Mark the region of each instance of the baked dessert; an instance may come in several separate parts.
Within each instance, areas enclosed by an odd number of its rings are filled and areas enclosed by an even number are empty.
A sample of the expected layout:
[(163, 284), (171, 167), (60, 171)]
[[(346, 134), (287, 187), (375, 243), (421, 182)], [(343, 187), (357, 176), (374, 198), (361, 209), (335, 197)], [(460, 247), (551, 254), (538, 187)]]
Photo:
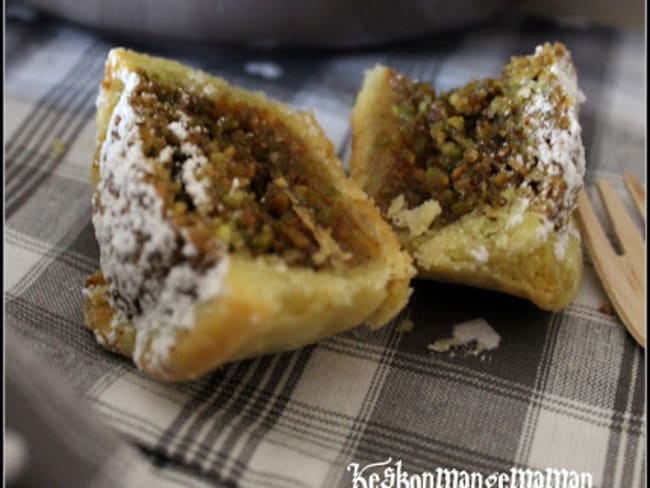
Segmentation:
[(84, 321), (104, 347), (130, 357), (147, 375), (164, 380), (192, 379), (226, 362), (247, 357), (299, 347), (365, 322), (374, 327), (387, 323), (405, 304), (410, 293), (409, 282), (415, 271), (408, 256), (374, 205), (357, 185), (346, 178), (332, 146), (311, 114), (293, 111), (260, 95), (229, 86), (225, 81), (173, 62), (117, 48), (109, 53), (97, 103), (97, 147), (92, 167), (94, 227), (99, 245), (101, 270), (89, 277), (84, 288)]
[(367, 73), (352, 115), (353, 137), (352, 142), (351, 175), (374, 200), (397, 233), (401, 242), (414, 258), (420, 276), (498, 290), (529, 299), (543, 309), (558, 310), (567, 305), (576, 295), (582, 276), (581, 239), (571, 218), (586, 167), (577, 110), (585, 98), (577, 85), (577, 77), (569, 52), (561, 43), (540, 45), (531, 56), (513, 57), (498, 78), (475, 80), (460, 88), (438, 95), (430, 84), (416, 82), (386, 67), (378, 66)]

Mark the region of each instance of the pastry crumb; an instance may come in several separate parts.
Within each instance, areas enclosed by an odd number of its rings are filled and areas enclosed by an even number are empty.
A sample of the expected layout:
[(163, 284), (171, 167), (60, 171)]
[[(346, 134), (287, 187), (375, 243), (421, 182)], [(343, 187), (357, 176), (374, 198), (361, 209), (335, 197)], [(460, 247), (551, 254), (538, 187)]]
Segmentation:
[(413, 330), (414, 326), (414, 322), (409, 319), (403, 319), (397, 326), (395, 330), (399, 333), (409, 333)]
[(452, 337), (440, 339), (428, 345), (427, 349), (432, 352), (441, 353), (447, 352), (454, 348), (458, 348), (463, 345), (464, 355), (479, 356), (483, 362), (485, 357), (481, 353), (492, 350), (497, 348), (501, 339), (499, 335), (490, 325), (485, 319), (480, 318), (457, 324), (453, 328), (453, 332)]
[(617, 315), (613, 307), (610, 302), (603, 302), (598, 306), (598, 311), (602, 313), (608, 315), (613, 316)]
[(434, 352), (441, 353), (450, 351), (452, 347), (462, 345), (461, 341), (454, 337), (449, 338), (440, 339), (428, 345), (427, 348), (429, 351)]
[(51, 152), (54, 157), (58, 157), (62, 156), (65, 152), (66, 150), (66, 146), (65, 142), (61, 139), (59, 138), (55, 138), (52, 142), (52, 147)]
[(395, 226), (402, 228), (408, 228), (411, 236), (417, 236), (422, 234), (427, 231), (434, 221), (442, 212), (440, 204), (434, 199), (427, 200), (418, 206), (407, 210), (405, 199), (403, 195), (400, 195), (392, 201), (387, 213), (388, 217)]

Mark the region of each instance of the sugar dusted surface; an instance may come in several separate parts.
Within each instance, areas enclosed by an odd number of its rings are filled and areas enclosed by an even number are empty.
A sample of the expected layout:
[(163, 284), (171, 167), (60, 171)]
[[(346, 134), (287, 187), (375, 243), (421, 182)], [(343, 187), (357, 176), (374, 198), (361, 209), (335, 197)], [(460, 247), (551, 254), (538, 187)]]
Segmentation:
[[(501, 163), (512, 176), (511, 181), (485, 180), (485, 187), (474, 181), (454, 190), (461, 194), (479, 193), (479, 202), (470, 204), (471, 210), (480, 215), (486, 210), (482, 202), (479, 188), (487, 188), (491, 192), (496, 188), (507, 188), (509, 193), (486, 203), (499, 209), (505, 204), (510, 215), (504, 226), (507, 230), (522, 224), (527, 213), (539, 215), (538, 245), (553, 237), (558, 259), (564, 259), (569, 239), (563, 236), (567, 233), (571, 215), (575, 209), (577, 196), (582, 186), (585, 169), (585, 155), (578, 116), (580, 106), (585, 99), (577, 84), (577, 76), (569, 52), (560, 44), (545, 44), (538, 47), (533, 55), (516, 57), (504, 67), (501, 77), (497, 80), (500, 87), (493, 99), (489, 98), (477, 116), (488, 127), (496, 126), (504, 130), (498, 137), (487, 139), (488, 146), (479, 162), (492, 159), (492, 167), (487, 170), (497, 171)], [(426, 187), (418, 194), (412, 208), (407, 208), (404, 198), (410, 188), (418, 188), (419, 180), (406, 178), (406, 184), (394, 193), (388, 192), (386, 215), (398, 232), (408, 230), (410, 236), (416, 238), (426, 232), (436, 217), (433, 206), (419, 204), (430, 189)], [(452, 91), (447, 101), (460, 113), (468, 108), (461, 104), (455, 105), (454, 96), (465, 89), (474, 90), (471, 84), (457, 91)], [(462, 177), (473, 170), (462, 155), (458, 181), (463, 182)], [(481, 263), (485, 256), (474, 245), (473, 258)], [(493, 151), (492, 143), (503, 145), (503, 155), (497, 149)], [(475, 179), (482, 184), (482, 174)], [(428, 117), (438, 118), (437, 112)], [(455, 181), (451, 173), (448, 181)], [(479, 138), (488, 137), (477, 133)], [(390, 188), (390, 181), (384, 184)], [(439, 190), (434, 187), (433, 194)]]
[(470, 255), (474, 258), (477, 263), (482, 264), (486, 264), (489, 259), (489, 253), (485, 246), (481, 245), (478, 247), (470, 251)]
[(506, 224), (506, 228), (511, 228), (516, 226), (523, 221), (523, 214), (528, 208), (530, 204), (530, 200), (527, 198), (518, 198), (513, 207), (513, 212)]
[[(197, 251), (182, 230), (175, 228), (166, 217), (167, 208), (151, 181), (154, 177), (154, 165), (170, 162), (173, 155), (171, 148), (164, 148), (157, 160), (147, 159), (143, 152), (143, 144), (139, 130), (140, 117), (130, 102), (130, 96), (141, 81), (136, 73), (124, 70), (116, 74), (124, 84), (124, 89), (112, 113), (107, 133), (99, 157), (100, 181), (93, 199), (93, 222), (100, 249), (100, 262), (103, 273), (109, 284), (111, 305), (114, 311), (112, 326), (114, 331), (118, 324), (132, 321), (136, 330), (134, 360), (140, 367), (146, 366), (150, 369), (163, 369), (178, 330), (192, 328), (196, 305), (220, 295), (223, 291), (223, 283), (228, 267), (227, 257), (206, 269), (198, 270), (183, 258), (194, 256)], [(207, 161), (194, 145), (184, 141), (180, 148), (187, 158), (184, 163), (182, 177), (190, 195), (197, 205), (207, 200), (206, 189), (196, 175)], [(186, 116), (179, 114), (179, 120), (169, 127), (183, 141), (191, 130)], [(98, 103), (105, 103), (101, 94)]]
[[(559, 260), (564, 258), (566, 249), (570, 216), (574, 209), (578, 192), (582, 188), (585, 169), (585, 156), (578, 116), (580, 104), (585, 101), (584, 94), (578, 89), (576, 72), (567, 51), (562, 55), (552, 54), (553, 63), (539, 76), (543, 83), (530, 80), (517, 92), (524, 97), (524, 115), (528, 117), (531, 134), (531, 142), (528, 149), (528, 157), (535, 162), (536, 169), (545, 175), (561, 175), (565, 185), (565, 191), (558, 195), (557, 188), (548, 188), (548, 179), (544, 179), (541, 184), (541, 195), (554, 201), (561, 210), (554, 222), (544, 221), (538, 234), (539, 241), (546, 239), (555, 226), (559, 238), (555, 246), (556, 256)], [(544, 84), (558, 90), (567, 101), (567, 107), (559, 114), (549, 95), (549, 88), (544, 88)], [(535, 56), (541, 56), (553, 47), (547, 45), (536, 47)], [(569, 126), (563, 129), (557, 122), (558, 115), (566, 117)]]

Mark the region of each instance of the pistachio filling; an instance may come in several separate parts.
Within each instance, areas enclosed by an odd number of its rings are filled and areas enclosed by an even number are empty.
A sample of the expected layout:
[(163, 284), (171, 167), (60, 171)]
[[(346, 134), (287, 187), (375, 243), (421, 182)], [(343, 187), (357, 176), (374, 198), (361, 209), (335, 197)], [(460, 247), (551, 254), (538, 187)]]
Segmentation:
[(355, 223), (348, 217), (338, 190), (318, 173), (317, 165), (310, 160), (304, 142), (298, 139), (281, 120), (266, 109), (253, 107), (224, 94), (217, 100), (159, 80), (143, 72), (138, 72), (140, 81), (130, 98), (130, 103), (141, 118), (140, 132), (145, 156), (158, 160), (156, 187), (176, 226), (189, 230), (190, 241), (197, 248), (196, 257), (211, 255), (215, 243), (227, 246), (227, 252), (248, 256), (275, 255), (290, 266), (303, 266), (317, 268), (357, 265), (367, 259), (370, 254), (367, 243)]
[(582, 101), (582, 95), (575, 85), (575, 74), (568, 53), (561, 44), (539, 46), (534, 55), (514, 58), (505, 68), (500, 78), (475, 80), (458, 89), (437, 95), (429, 84), (414, 82), (393, 71), (389, 72), (392, 112), (397, 130), (391, 134), (379, 134), (376, 140), (376, 150), (390, 151), (395, 162), (392, 175), (375, 198), (385, 213), (396, 196), (403, 195), (408, 208), (416, 207), (432, 198), (441, 205), (441, 213), (432, 226), (445, 226), (471, 212), (479, 212), (488, 207), (497, 209), (507, 204), (515, 195), (529, 199), (533, 208), (546, 216), (557, 229), (565, 227), (573, 209), (584, 169), (584, 157), (577, 120), (577, 104)]

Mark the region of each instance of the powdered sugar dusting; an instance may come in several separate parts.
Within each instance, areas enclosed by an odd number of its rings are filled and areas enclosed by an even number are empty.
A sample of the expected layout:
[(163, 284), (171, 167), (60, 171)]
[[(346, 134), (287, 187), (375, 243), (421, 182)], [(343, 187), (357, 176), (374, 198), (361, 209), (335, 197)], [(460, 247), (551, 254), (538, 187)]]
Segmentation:
[(178, 113), (179, 117), (180, 117), (178, 121), (174, 121), (169, 124), (169, 128), (176, 137), (182, 141), (186, 139), (188, 135), (188, 117), (184, 113), (179, 111)]
[(545, 241), (553, 230), (554, 228), (553, 223), (549, 219), (544, 216), (541, 216), (541, 225), (537, 229), (536, 233), (536, 237), (537, 245)]
[[(117, 74), (124, 84), (124, 89), (113, 111), (99, 160), (100, 181), (93, 199), (93, 222), (100, 250), (101, 267), (110, 289), (109, 299), (114, 310), (113, 326), (132, 320), (136, 330), (134, 360), (140, 367), (163, 368), (178, 331), (193, 326), (195, 305), (222, 294), (223, 283), (228, 264), (227, 258), (200, 271), (183, 258), (196, 254), (197, 250), (180, 229), (176, 229), (166, 218), (166, 210), (163, 200), (152, 183), (155, 178), (153, 165), (171, 161), (173, 151), (169, 148), (162, 149), (158, 161), (145, 158), (139, 126), (141, 120), (137, 110), (130, 104), (130, 96), (141, 81), (135, 72), (123, 71)], [(207, 161), (192, 144), (183, 143), (180, 150), (189, 157), (184, 163), (182, 176), (191, 196), (199, 203), (205, 199), (204, 188), (195, 181), (196, 173)], [(175, 133), (188, 135), (187, 118), (182, 116), (174, 124)]]
[(556, 63), (551, 66), (550, 71), (557, 76), (561, 84), (566, 90), (568, 95), (571, 96), (576, 104), (581, 104), (585, 102), (586, 98), (583, 92), (579, 89), (574, 69), (567, 55), (563, 57), (558, 59)]
[[(562, 257), (568, 240), (561, 237), (567, 230), (570, 216), (574, 209), (578, 192), (582, 186), (585, 169), (585, 156), (581, 138), (581, 130), (578, 120), (578, 110), (585, 97), (578, 87), (576, 74), (570, 59), (568, 52), (552, 52), (553, 47), (546, 45), (536, 47), (535, 56), (549, 56), (554, 62), (539, 74), (538, 79), (529, 80), (518, 92), (524, 99), (523, 117), (527, 117), (531, 140), (527, 153), (535, 164), (534, 169), (548, 176), (561, 175), (565, 187), (563, 191), (556, 186), (550, 186), (548, 177), (542, 179), (539, 190), (542, 196), (554, 202), (554, 206), (558, 211), (553, 223), (545, 222), (538, 235), (538, 239), (545, 239), (554, 226), (560, 235), (556, 245), (556, 255)], [(551, 96), (558, 93), (564, 101), (560, 106)]]
[(209, 203), (210, 199), (208, 194), (209, 188), (209, 181), (205, 178), (200, 178), (200, 170), (207, 165), (208, 161), (197, 146), (186, 142), (181, 145), (181, 151), (188, 158), (183, 165), (182, 177), (186, 190), (197, 206)]
[(513, 207), (513, 212), (509, 218), (508, 222), (506, 224), (507, 229), (514, 227), (523, 221), (523, 215), (527, 208), (529, 207), (530, 201), (528, 198), (518, 198)]
[(489, 259), (489, 253), (485, 246), (481, 245), (479, 247), (470, 251), (470, 255), (480, 264), (485, 264)]
[(173, 159), (174, 148), (167, 146), (161, 150), (158, 157), (160, 161), (162, 164), (171, 163)]
[[(585, 168), (584, 150), (581, 141), (581, 131), (577, 119), (577, 109), (573, 106), (569, 111), (571, 119), (568, 129), (563, 129), (552, 123), (542, 120), (532, 128), (535, 141), (528, 150), (538, 158), (538, 165), (547, 175), (562, 174), (567, 185), (566, 197), (571, 199), (575, 189), (581, 186)], [(555, 109), (542, 91), (536, 91), (532, 96), (527, 107), (527, 114), (535, 116), (531, 120), (542, 119), (539, 115), (553, 114)]]
[(563, 232), (558, 235), (558, 238), (554, 246), (554, 252), (557, 259), (561, 261), (565, 259), (566, 253), (566, 249), (568, 244), (569, 236), (569, 232)]
[(198, 146), (187, 141), (189, 135), (193, 130), (200, 131), (201, 127), (189, 128), (189, 117), (181, 111), (178, 111), (179, 120), (170, 123), (169, 128), (181, 142), (180, 148), (182, 155), (186, 158), (181, 175), (182, 180), (186, 190), (193, 200), (194, 204), (198, 206), (209, 203), (209, 184), (208, 180), (204, 178), (200, 178), (202, 168), (209, 164), (207, 159)]

